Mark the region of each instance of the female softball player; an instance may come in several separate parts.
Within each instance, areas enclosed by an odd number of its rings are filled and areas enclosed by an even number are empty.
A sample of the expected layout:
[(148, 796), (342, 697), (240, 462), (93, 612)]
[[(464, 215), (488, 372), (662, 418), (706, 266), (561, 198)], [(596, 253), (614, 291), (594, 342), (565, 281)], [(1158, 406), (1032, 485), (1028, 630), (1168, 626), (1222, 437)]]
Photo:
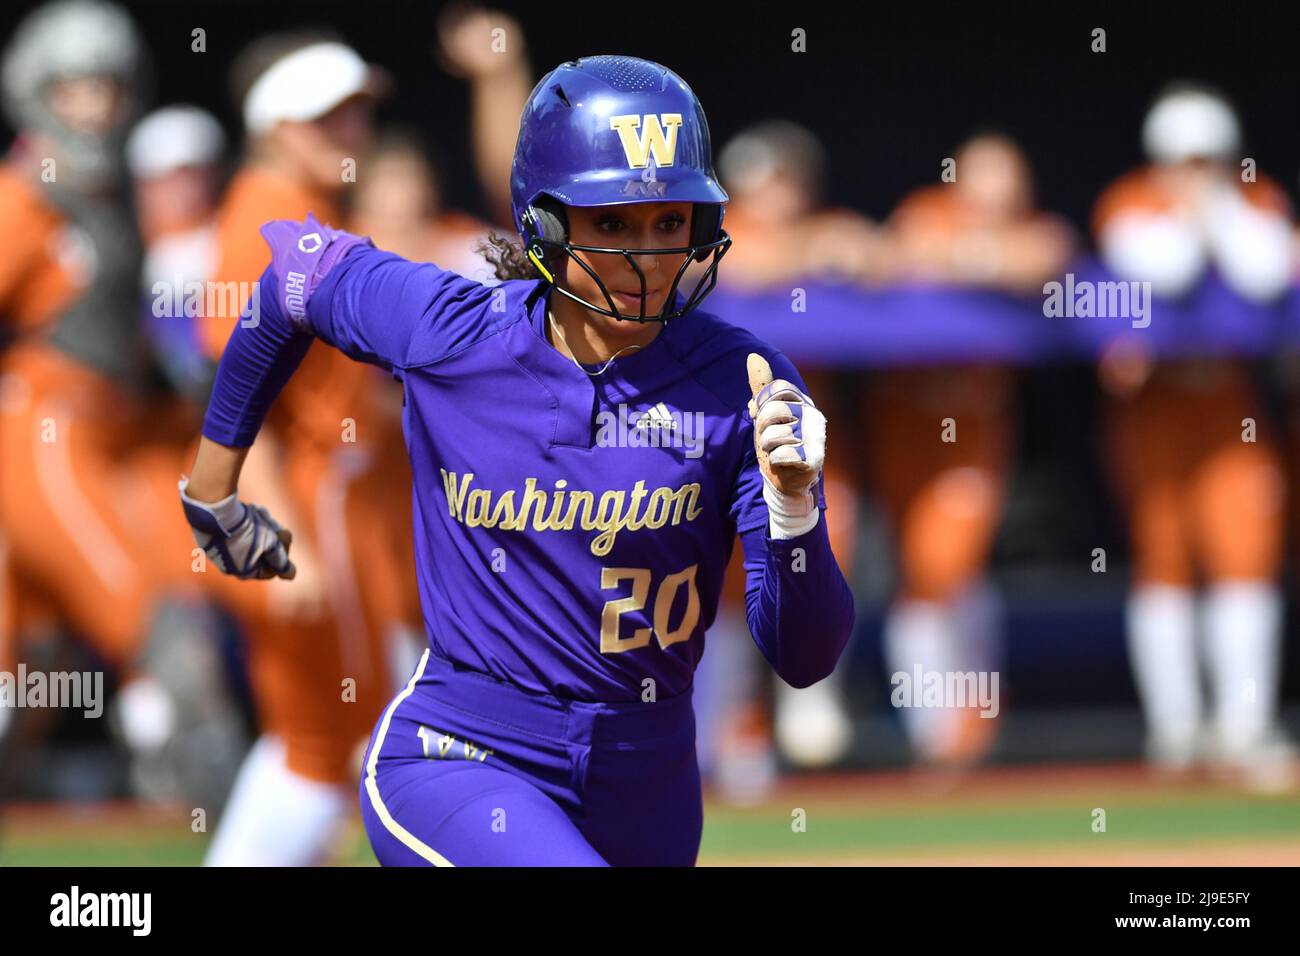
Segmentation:
[[(712, 288), (730, 239), (720, 227), (727, 194), (715, 183), (707, 124), (700, 104), (682, 78), (654, 62), (599, 55), (563, 64), (538, 83), (524, 108), (512, 174), (513, 212), (524, 246), (495, 242), (501, 285), (485, 286), (430, 264), (413, 263), (313, 219), (264, 225), (273, 263), (262, 276), (260, 321), (238, 327), (224, 352), (193, 473), (181, 486), (183, 506), (199, 542), (225, 572), (244, 577), (293, 576), (289, 535), (262, 509), (237, 500), (239, 468), (268, 408), (314, 338), (391, 370), (405, 385), (404, 425), (414, 477), (415, 565), (429, 645), (413, 677), (382, 714), (365, 759), (360, 796), (369, 838), (382, 864), (689, 865), (696, 859), (703, 817), (690, 690), (736, 533), (746, 556), (748, 621), (756, 642), (782, 679), (802, 688), (831, 673), (853, 627), (853, 599), (829, 547), (820, 482), (827, 426), (788, 360), (743, 330), (695, 309)], [(687, 297), (677, 287), (693, 262), (706, 263)]]

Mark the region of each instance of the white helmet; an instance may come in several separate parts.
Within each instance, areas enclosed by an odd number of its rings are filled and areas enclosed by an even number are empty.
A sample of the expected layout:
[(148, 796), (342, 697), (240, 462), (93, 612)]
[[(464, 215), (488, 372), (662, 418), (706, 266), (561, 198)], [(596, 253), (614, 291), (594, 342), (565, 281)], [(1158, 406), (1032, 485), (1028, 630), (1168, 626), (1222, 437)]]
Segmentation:
[(139, 179), (151, 179), (188, 166), (211, 166), (219, 161), (225, 148), (225, 134), (220, 124), (210, 113), (194, 105), (178, 104), (153, 111), (141, 120), (131, 132), (126, 144), (127, 165), (132, 176)]
[(1223, 161), (1236, 159), (1240, 148), (1240, 130), (1235, 111), (1225, 98), (1209, 88), (1191, 84), (1180, 84), (1169, 88), (1159, 96), (1147, 114), (1143, 128), (1143, 144), (1149, 158), (1159, 163), (1174, 163), (1196, 158), (1203, 158)]

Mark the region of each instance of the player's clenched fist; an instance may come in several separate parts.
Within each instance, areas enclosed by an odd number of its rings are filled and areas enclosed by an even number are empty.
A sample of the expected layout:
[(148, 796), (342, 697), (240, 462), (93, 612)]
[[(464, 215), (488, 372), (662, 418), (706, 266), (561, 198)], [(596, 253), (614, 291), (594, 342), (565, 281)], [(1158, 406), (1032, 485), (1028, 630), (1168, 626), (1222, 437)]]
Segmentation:
[(746, 366), (752, 395), (748, 410), (753, 418), (756, 454), (764, 479), (764, 496), (770, 514), (770, 535), (775, 538), (790, 538), (803, 534), (815, 527), (819, 519), (813, 487), (821, 473), (825, 457), (826, 419), (807, 395), (787, 380), (773, 380), (769, 363), (759, 354), (750, 352)]
[(241, 503), (235, 494), (216, 502), (200, 502), (186, 495), (187, 479), (182, 479), (178, 485), (185, 513), (197, 543), (222, 572), (241, 578), (294, 578), (296, 570), (288, 556), (288, 549), (292, 542), (292, 533), (279, 525), (263, 507)]

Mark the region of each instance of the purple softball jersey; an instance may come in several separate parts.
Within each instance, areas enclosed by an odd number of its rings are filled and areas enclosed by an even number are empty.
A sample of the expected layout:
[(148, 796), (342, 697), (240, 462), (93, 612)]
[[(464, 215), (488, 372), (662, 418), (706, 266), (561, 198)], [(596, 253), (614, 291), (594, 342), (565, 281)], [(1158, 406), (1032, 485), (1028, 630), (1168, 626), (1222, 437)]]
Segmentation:
[[(665, 844), (690, 846), (659, 855), (603, 837), (607, 862), (692, 862), (698, 842), (698, 781), (689, 693), (736, 535), (745, 549), (747, 615), (756, 643), (782, 679), (801, 687), (829, 675), (853, 628), (853, 599), (830, 550), (825, 521), (797, 539), (771, 540), (749, 413), (748, 353), (764, 354), (777, 377), (803, 385), (790, 361), (745, 331), (699, 309), (665, 327), (653, 342), (592, 376), (547, 342), (547, 285), (537, 280), (486, 286), (430, 264), (416, 264), (309, 221), (273, 223), (263, 230), (275, 255), (262, 280), (260, 323), (235, 330), (221, 363), (203, 433), (224, 445), (247, 445), (312, 334), (355, 358), (388, 367), (405, 385), (404, 427), (413, 471), (415, 567), (431, 653), (376, 729), (361, 791), (372, 841), (383, 862), (401, 862), (412, 846), (398, 837), (450, 816), (451, 805), (473, 805), (463, 787), (501, 790), (506, 773), (539, 847), (569, 846), (560, 819), (595, 846), (604, 830), (629, 833), (657, 822), (619, 814), (602, 786), (574, 782), (613, 760), (622, 779), (658, 780), (681, 799), (658, 801)], [(483, 819), (438, 834), (451, 863), (499, 860), (474, 848)], [(433, 733), (497, 751), (485, 760), (455, 765), (423, 749)], [(494, 738), (493, 712), (516, 713), (515, 730)], [(563, 714), (540, 732), (532, 730), (537, 714), (557, 706)], [(405, 793), (406, 820), (382, 796), (394, 789)], [(393, 782), (402, 772), (428, 782), (427, 789)], [(579, 862), (581, 848), (554, 860)], [(537, 860), (522, 849), (507, 859)]]

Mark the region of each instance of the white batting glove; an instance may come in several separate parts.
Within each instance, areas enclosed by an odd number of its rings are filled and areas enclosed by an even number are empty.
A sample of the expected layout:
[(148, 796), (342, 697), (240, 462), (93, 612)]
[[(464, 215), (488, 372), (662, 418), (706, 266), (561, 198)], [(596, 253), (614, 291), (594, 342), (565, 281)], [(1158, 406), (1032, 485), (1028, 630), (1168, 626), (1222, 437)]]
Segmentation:
[(758, 353), (748, 355), (747, 368), (752, 397), (748, 407), (754, 422), (755, 450), (764, 480), (764, 497), (769, 513), (769, 535), (775, 539), (788, 539), (807, 533), (817, 525), (820, 515), (813, 489), (823, 469), (826, 439), (826, 419), (813, 403), (811, 398), (787, 380), (773, 380), (769, 363)]
[(185, 513), (197, 543), (222, 572), (242, 579), (293, 578), (297, 571), (287, 555), (293, 534), (278, 524), (263, 507), (241, 503), (235, 494), (216, 502), (200, 502), (189, 497), (186, 493), (188, 478), (182, 478), (178, 486)]

